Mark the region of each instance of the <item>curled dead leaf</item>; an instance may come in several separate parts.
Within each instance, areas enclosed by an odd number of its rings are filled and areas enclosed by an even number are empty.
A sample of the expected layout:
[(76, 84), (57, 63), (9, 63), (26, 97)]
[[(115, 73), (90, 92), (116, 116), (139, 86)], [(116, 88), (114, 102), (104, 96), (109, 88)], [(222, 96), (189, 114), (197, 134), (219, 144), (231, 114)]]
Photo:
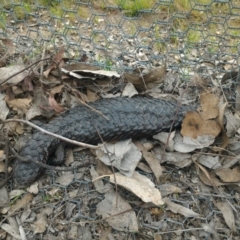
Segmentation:
[(181, 134), (186, 137), (197, 138), (198, 136), (207, 135), (211, 135), (215, 137), (218, 136), (221, 131), (221, 128), (218, 123), (214, 120), (204, 120), (199, 113), (195, 112), (188, 112), (185, 117), (182, 124)]
[(216, 175), (221, 178), (222, 181), (227, 183), (231, 183), (236, 182), (234, 183), (240, 182), (240, 166), (238, 166), (232, 169), (228, 168), (222, 168), (215, 171)]
[(217, 117), (219, 112), (218, 111), (218, 107), (217, 107), (219, 102), (219, 98), (213, 94), (208, 92), (205, 92), (200, 95), (201, 111), (201, 115), (204, 120), (213, 119)]

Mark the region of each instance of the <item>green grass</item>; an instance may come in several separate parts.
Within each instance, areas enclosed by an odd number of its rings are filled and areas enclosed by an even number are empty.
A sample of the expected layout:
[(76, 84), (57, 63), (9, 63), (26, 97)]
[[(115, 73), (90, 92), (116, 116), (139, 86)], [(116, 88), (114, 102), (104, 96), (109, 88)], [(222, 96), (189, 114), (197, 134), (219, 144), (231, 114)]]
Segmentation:
[(154, 5), (156, 1), (152, 0), (115, 0), (115, 2), (117, 5), (118, 6), (124, 10), (125, 15), (132, 17), (137, 15), (140, 10), (142, 10), (151, 9)]

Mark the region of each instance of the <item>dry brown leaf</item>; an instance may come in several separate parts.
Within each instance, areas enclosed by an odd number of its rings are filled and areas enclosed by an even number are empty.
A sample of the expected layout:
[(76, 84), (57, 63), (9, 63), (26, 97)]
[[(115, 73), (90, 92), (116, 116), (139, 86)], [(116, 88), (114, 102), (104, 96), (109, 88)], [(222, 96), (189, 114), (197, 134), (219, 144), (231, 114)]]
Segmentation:
[(178, 167), (179, 168), (183, 168), (190, 165), (192, 163), (191, 156), (190, 154), (178, 152), (165, 152), (165, 150), (161, 147), (155, 147), (153, 150), (153, 152), (156, 158), (159, 159), (159, 160), (161, 164), (166, 162), (170, 164), (172, 164)]
[(188, 153), (193, 151), (196, 149), (201, 149), (205, 147), (207, 147), (214, 143), (215, 139), (215, 137), (211, 135), (205, 135), (199, 136), (195, 139), (191, 137), (186, 136), (182, 137), (180, 134), (176, 134), (176, 136), (174, 140), (175, 143), (174, 148), (178, 153)]
[(0, 119), (2, 120), (6, 120), (6, 118), (9, 112), (9, 110), (6, 104), (5, 100), (6, 98), (5, 99), (5, 94), (1, 94), (0, 92)]
[(28, 109), (30, 108), (30, 104), (32, 101), (32, 99), (28, 98), (19, 99), (21, 98), (17, 99), (15, 99), (7, 101), (7, 104), (12, 108), (18, 112), (18, 114), (27, 113)]
[(66, 186), (71, 183), (74, 178), (74, 174), (70, 172), (66, 172), (64, 173), (59, 177), (56, 179), (56, 183), (58, 183), (64, 186)]
[(221, 131), (221, 128), (218, 123), (214, 120), (204, 120), (202, 119), (200, 114), (196, 112), (188, 112), (185, 117), (182, 124), (181, 134), (185, 137), (197, 138), (198, 136), (207, 135), (211, 135), (215, 137), (218, 136)]
[(122, 93), (122, 96), (131, 97), (137, 94), (138, 94), (138, 93), (133, 84), (131, 83), (127, 83)]
[(29, 204), (32, 200), (33, 199), (33, 195), (29, 193), (28, 193), (24, 195), (21, 199), (17, 200), (15, 204), (11, 206), (10, 211), (9, 209), (9, 214), (11, 214), (29, 205)]
[(157, 182), (159, 182), (160, 177), (162, 174), (162, 168), (160, 164), (158, 159), (155, 157), (153, 153), (147, 151), (140, 142), (135, 142), (136, 145), (142, 153), (144, 158), (150, 167), (154, 174), (156, 178)]
[(74, 162), (73, 149), (67, 149), (66, 152), (65, 163), (64, 161), (65, 166), (69, 166), (70, 164)]
[(204, 78), (197, 73), (194, 73), (193, 77), (192, 78), (190, 84), (189, 82), (189, 86), (193, 86), (202, 87), (204, 88), (207, 87), (208, 82), (209, 82), (207, 78), (204, 79)]
[(0, 150), (0, 161), (3, 161), (5, 158), (6, 157), (3, 150)]
[(219, 108), (219, 114), (217, 120), (218, 123), (221, 128), (221, 133), (222, 141), (223, 141), (222, 145), (217, 148), (213, 148), (214, 151), (221, 151), (227, 147), (229, 142), (229, 139), (226, 131), (224, 125), (224, 117), (225, 109), (227, 105), (227, 103), (223, 104), (221, 104)]
[(33, 226), (34, 234), (40, 233), (44, 233), (46, 230), (48, 225), (47, 220), (47, 214), (45, 213), (41, 213), (37, 215), (37, 221), (35, 221), (33, 225), (31, 226)]
[(3, 186), (0, 190), (0, 207), (6, 207), (9, 203), (9, 198), (8, 191), (7, 191), (5, 186)]
[(26, 119), (29, 120), (35, 117), (35, 116), (39, 116), (41, 115), (47, 118), (51, 118), (54, 114), (55, 113), (50, 107), (46, 96), (42, 88), (36, 88), (34, 91), (34, 95), (33, 99), (32, 104), (26, 115)]
[(26, 76), (24, 79), (24, 81), (22, 83), (22, 88), (23, 92), (33, 91), (34, 90), (33, 81), (32, 83), (32, 78), (30, 76)]
[(181, 205), (171, 202), (169, 198), (165, 198), (163, 199), (165, 203), (166, 205), (167, 203), (167, 209), (173, 212), (174, 213), (178, 214), (178, 213), (186, 217), (198, 217), (199, 215), (199, 214), (193, 211), (192, 210), (182, 206), (183, 205)]
[(12, 40), (7, 38), (0, 38), (0, 39), (2, 42), (7, 48), (7, 52), (9, 55), (13, 55), (15, 52), (16, 47), (14, 45)]
[(19, 233), (18, 229), (17, 229), (9, 224), (3, 223), (1, 226), (1, 228), (5, 231), (10, 235), (16, 239), (20, 239), (20, 240), (22, 239)]
[(67, 238), (68, 239), (78, 239), (78, 226), (72, 225), (71, 226), (69, 230), (69, 232)]
[[(138, 230), (137, 218), (135, 213), (136, 212), (132, 211), (131, 205), (118, 194), (113, 191), (110, 192), (106, 194), (105, 195), (105, 199), (98, 203), (96, 212), (97, 214), (102, 216), (103, 219), (106, 218), (106, 220), (111, 227), (117, 230), (122, 231), (133, 232), (137, 232)], [(116, 215), (115, 217), (113, 216)]]
[(204, 120), (213, 119), (217, 117), (218, 117), (219, 112), (218, 109), (219, 98), (213, 94), (208, 92), (205, 92), (200, 95), (201, 112), (200, 113), (202, 117)]
[(109, 78), (114, 77), (119, 78), (120, 76), (116, 71), (100, 70), (88, 70), (84, 69), (86, 70), (79, 70), (78, 73), (90, 73), (94, 75), (94, 76), (98, 75), (102, 76), (111, 77)]
[(236, 232), (235, 219), (235, 218), (232, 207), (229, 204), (229, 203), (225, 201), (226, 202), (220, 202), (222, 201), (216, 202), (214, 200), (214, 205), (222, 212), (224, 219), (228, 227), (234, 232)]
[[(103, 179), (99, 179), (95, 181), (93, 181), (93, 184), (95, 188), (99, 193), (103, 193), (105, 192), (104, 189), (104, 184), (102, 180)], [(99, 176), (99, 175), (95, 170), (93, 166), (91, 166), (90, 171), (90, 173), (92, 177), (92, 179), (98, 178)]]
[(95, 101), (99, 98), (96, 92), (92, 91), (91, 90), (87, 88), (87, 97), (90, 102), (94, 102)]
[[(43, 72), (44, 76), (47, 78), (49, 74), (52, 70), (57, 69), (57, 66), (60, 69), (64, 64), (64, 62), (62, 61), (64, 54), (65, 50), (64, 47), (61, 47), (60, 49), (54, 57), (53, 60), (52, 64), (49, 66), (47, 70)], [(57, 65), (58, 63), (58, 66)]]
[(150, 202), (158, 206), (164, 204), (164, 203), (161, 198), (161, 194), (159, 190), (155, 188), (155, 184), (148, 178), (147, 177), (142, 175), (137, 172), (134, 172), (132, 177), (127, 177), (118, 172), (114, 174), (110, 175), (110, 181), (111, 183), (115, 183), (115, 178), (116, 180), (116, 184), (117, 184), (123, 187), (132, 192), (139, 197), (145, 202)]
[(54, 97), (54, 95), (50, 94), (49, 95), (48, 100), (49, 104), (54, 111), (60, 113), (65, 111), (65, 108), (59, 104), (57, 102)]
[(19, 134), (19, 135), (23, 134), (24, 130), (25, 132), (25, 128), (21, 123), (17, 123), (15, 126), (15, 133)]
[(26, 191), (21, 189), (14, 189), (16, 190), (12, 190), (9, 194), (11, 200), (12, 199), (16, 197), (20, 197), (19, 196), (26, 193)]
[(127, 176), (132, 176), (133, 173), (138, 163), (141, 159), (142, 155), (138, 148), (132, 143), (131, 139), (127, 139), (129, 140), (119, 141), (115, 143), (108, 143), (96, 150), (97, 156), (102, 162), (109, 166), (113, 166), (117, 168), (120, 172)]
[(137, 166), (138, 168), (147, 173), (152, 173), (153, 172), (149, 166), (141, 162), (139, 162)]
[(201, 155), (198, 159), (198, 163), (199, 163), (204, 166), (210, 169), (216, 169), (220, 167), (221, 167), (221, 165), (219, 161), (219, 156), (214, 157), (209, 155)]
[(205, 171), (200, 170), (199, 173), (199, 177), (203, 183), (209, 186), (211, 186), (216, 187), (226, 185), (226, 184), (220, 182), (217, 178), (215, 174), (216, 173), (211, 172), (207, 174), (205, 173), (203, 172)]
[(101, 176), (104, 175), (108, 175), (112, 174), (112, 170), (101, 161), (98, 159), (96, 159), (96, 169), (97, 173)]
[(58, 93), (61, 93), (63, 88), (64, 88), (64, 85), (59, 85), (51, 89), (50, 94), (51, 95), (53, 96)]
[(35, 182), (30, 186), (27, 188), (27, 191), (30, 193), (37, 194), (39, 190), (38, 187), (38, 182), (37, 181)]
[(175, 131), (174, 131), (170, 133), (168, 132), (164, 132), (158, 133), (158, 134), (153, 136), (153, 138), (159, 140), (163, 145), (164, 143), (164, 146), (168, 152), (173, 152), (174, 150), (174, 140), (173, 140), (175, 136)]
[(164, 197), (173, 193), (182, 193), (182, 190), (179, 188), (171, 184), (161, 184), (160, 186), (159, 184), (159, 189), (161, 193), (162, 197)]
[(162, 66), (161, 66), (154, 69), (148, 73), (144, 75), (140, 76), (139, 74), (123, 73), (123, 77), (129, 82), (135, 85), (137, 86), (135, 87), (143, 86), (148, 83), (154, 82), (158, 82), (158, 84), (164, 81), (164, 77), (166, 73), (166, 65)]
[[(14, 74), (19, 72), (26, 68), (25, 67), (24, 65), (14, 65), (12, 66), (4, 67), (0, 68), (0, 77), (1, 75), (0, 84), (1, 84), (8, 78)], [(17, 84), (23, 80), (24, 78), (28, 76), (28, 71), (24, 71), (11, 78), (7, 81), (7, 83), (12, 84)]]
[(77, 71), (83, 70), (87, 70), (91, 71), (102, 70), (99, 67), (90, 65), (89, 64), (81, 63), (74, 63), (72, 64), (65, 64), (62, 68), (66, 69), (68, 71), (79, 72)]
[(224, 168), (218, 169), (215, 171), (216, 175), (221, 178), (222, 181), (226, 183), (235, 183), (240, 182), (240, 166), (238, 166), (232, 169), (228, 168)]

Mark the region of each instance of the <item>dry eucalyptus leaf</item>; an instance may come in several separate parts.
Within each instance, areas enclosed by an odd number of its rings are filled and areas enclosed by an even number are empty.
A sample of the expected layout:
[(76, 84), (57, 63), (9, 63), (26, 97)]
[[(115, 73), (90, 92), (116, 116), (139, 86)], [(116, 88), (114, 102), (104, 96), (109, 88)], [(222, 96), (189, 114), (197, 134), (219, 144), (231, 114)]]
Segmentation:
[(160, 178), (160, 177), (162, 174), (162, 169), (158, 159), (156, 158), (152, 152), (148, 152), (139, 141), (138, 143), (137, 141), (136, 145), (142, 153), (144, 158), (150, 167), (154, 174), (157, 180), (158, 183)]
[(175, 203), (171, 202), (169, 198), (165, 198), (163, 199), (165, 203), (166, 205), (167, 203), (167, 209), (177, 214), (178, 213), (186, 217), (196, 217), (200, 216), (199, 214), (193, 211), (192, 210)]
[(0, 150), (0, 161), (3, 161), (5, 158), (4, 150)]
[(52, 197), (56, 196), (60, 191), (60, 188), (58, 187), (54, 187), (52, 188), (48, 191), (46, 193)]
[(76, 203), (68, 202), (66, 204), (65, 212), (65, 216), (68, 221), (72, 216), (73, 214), (73, 210), (77, 207), (77, 204)]
[(90, 102), (92, 102), (96, 101), (99, 97), (97, 93), (92, 91), (91, 90), (87, 88), (87, 98), (88, 98)]
[(0, 190), (0, 207), (4, 207), (8, 205), (9, 203), (9, 198), (8, 191), (7, 191), (5, 186), (3, 186)]
[[(106, 146), (101, 146), (101, 148), (96, 150), (97, 156), (102, 162), (109, 166), (113, 166), (117, 168), (120, 172), (127, 176), (131, 176), (135, 169), (138, 163), (141, 159), (142, 155), (141, 153), (136, 146), (132, 143), (131, 139), (123, 141), (120, 141), (114, 144), (108, 143), (104, 145)], [(108, 151), (105, 150), (107, 149)]]
[(214, 120), (204, 120), (199, 113), (195, 112), (188, 112), (185, 116), (184, 120), (183, 120), (181, 132), (182, 136), (186, 137), (197, 138), (198, 136), (209, 135), (218, 136), (221, 131), (221, 128), (218, 123)]
[(161, 184), (163, 185), (159, 185), (159, 189), (161, 193), (162, 197), (164, 197), (173, 193), (182, 193), (182, 190), (179, 188), (171, 184)]
[(155, 188), (155, 184), (148, 178), (146, 176), (142, 175), (137, 172), (134, 172), (132, 176), (133, 177), (127, 177), (123, 175), (120, 173), (116, 173), (114, 178), (114, 174), (110, 175), (110, 181), (111, 183), (115, 183), (115, 179), (116, 177), (116, 184), (117, 184), (123, 187), (132, 192), (139, 197), (146, 203), (150, 202), (158, 206), (164, 204), (164, 203), (161, 198), (161, 194), (159, 190)]
[(17, 229), (10, 225), (5, 223), (4, 222), (1, 226), (1, 228), (5, 231), (10, 235), (16, 239), (20, 239), (20, 240), (22, 239), (19, 233), (18, 229)]
[[(4, 82), (5, 80), (6, 79), (14, 74), (19, 72), (24, 69), (25, 69), (25, 66), (23, 65), (14, 65), (12, 66), (4, 67), (0, 68), (0, 75), (1, 77), (0, 84)], [(8, 80), (7, 79), (7, 83), (12, 84), (17, 84), (23, 80), (24, 78), (28, 76), (28, 71), (24, 71), (20, 73), (13, 77)]]
[(9, 106), (10, 107), (17, 111), (19, 115), (20, 114), (25, 113), (25, 115), (30, 107), (30, 103), (32, 102), (32, 99), (28, 98), (20, 99), (21, 98), (17, 99), (10, 100), (7, 102)]
[(29, 205), (29, 204), (32, 200), (33, 199), (33, 195), (29, 193), (28, 193), (24, 195), (21, 199), (17, 200), (15, 204), (11, 206), (10, 211), (9, 209), (9, 214), (11, 214)]
[(240, 166), (236, 166), (236, 167), (232, 169), (228, 168), (225, 168), (217, 169), (215, 172), (218, 177), (220, 177), (223, 182), (227, 183), (236, 182), (234, 183), (240, 182)]
[(56, 183), (58, 183), (64, 186), (66, 186), (71, 183), (74, 178), (74, 174), (70, 172), (66, 172), (64, 173), (59, 177), (56, 179)]
[(196, 149), (202, 149), (202, 148), (210, 146), (215, 141), (215, 137), (211, 135), (205, 135), (199, 136), (195, 139), (190, 137), (183, 137), (179, 134), (177, 134), (174, 140), (175, 140), (175, 144), (174, 147), (175, 151), (183, 153), (188, 153), (193, 151)]
[[(99, 180), (93, 181), (93, 184), (96, 190), (100, 193), (104, 193), (104, 184), (102, 180), (101, 179), (97, 179)], [(92, 177), (92, 179), (98, 178), (99, 176), (99, 175), (96, 171), (93, 166), (91, 166), (90, 171), (90, 173)]]
[(216, 176), (215, 177), (215, 173), (212, 172), (208, 173), (208, 171), (206, 175), (206, 173), (203, 172), (205, 171), (200, 170), (199, 173), (199, 177), (203, 183), (207, 185), (207, 186), (211, 186), (216, 187), (226, 185), (226, 184), (220, 182)]
[(138, 168), (147, 173), (152, 173), (153, 172), (149, 166), (141, 162), (139, 162), (137, 166)]
[(64, 166), (69, 166), (70, 164), (74, 162), (73, 150), (71, 149), (67, 149), (66, 151), (66, 155), (65, 159), (66, 159), (64, 164), (66, 165)]
[(108, 175), (112, 174), (112, 170), (102, 162), (100, 160), (96, 159), (95, 164), (96, 162), (96, 170), (99, 175)]
[(23, 224), (30, 216), (32, 212), (31, 209), (25, 209), (27, 210), (23, 211), (22, 215), (21, 213), (21, 218), (20, 219)]
[(32, 226), (34, 231), (34, 234), (40, 233), (44, 233), (46, 230), (48, 225), (47, 218), (47, 214), (45, 213), (41, 213), (37, 215), (37, 221), (34, 222)]
[(34, 194), (37, 194), (39, 190), (38, 187), (38, 182), (37, 181), (35, 182), (30, 186), (27, 188), (27, 191)]
[(175, 152), (165, 152), (163, 148), (159, 147), (155, 147), (153, 150), (153, 152), (156, 158), (160, 160), (161, 164), (166, 162), (170, 164), (172, 164), (180, 168), (183, 168), (190, 165), (192, 163), (191, 156), (191, 155), (187, 153)]
[(51, 89), (50, 94), (54, 96), (55, 94), (60, 93), (61, 93), (64, 87), (63, 83), (62, 85), (59, 85)]
[(38, 88), (34, 90), (34, 95), (31, 107), (30, 108), (27, 112), (26, 115), (26, 119), (29, 120), (30, 120), (36, 116), (44, 115), (47, 119), (48, 118), (52, 117), (54, 115), (54, 111), (50, 109), (50, 107), (48, 101), (42, 88)]
[(69, 230), (68, 237), (67, 239), (78, 239), (78, 226), (72, 225), (71, 226)]
[(240, 127), (240, 118), (238, 114), (237, 113), (233, 114), (231, 111), (227, 110), (225, 114), (225, 116), (227, 120), (226, 128), (228, 137), (230, 137), (234, 136)]
[(235, 218), (232, 207), (231, 207), (227, 201), (223, 202), (219, 201), (220, 202), (215, 202), (214, 200), (214, 205), (222, 212), (224, 219), (228, 227), (234, 232), (236, 232), (235, 219)]
[(79, 73), (83, 72), (86, 73), (92, 73), (93, 75), (97, 75), (109, 77), (114, 77), (119, 78), (120, 76), (116, 71), (100, 70), (80, 70)]
[(127, 83), (122, 93), (122, 96), (132, 97), (133, 96), (138, 94), (138, 93), (133, 84), (131, 83)]
[[(96, 212), (97, 214), (102, 216), (103, 219), (108, 218), (106, 220), (110, 226), (116, 230), (120, 231), (131, 232), (136, 232), (138, 231), (138, 227), (137, 218), (135, 213), (132, 209), (129, 203), (125, 200), (117, 193), (113, 191), (110, 192), (106, 194), (105, 195), (105, 199), (98, 203)], [(118, 203), (117, 205), (115, 204)], [(113, 216), (116, 215), (115, 217)]]
[(209, 155), (201, 155), (198, 159), (198, 163), (200, 163), (202, 165), (211, 169), (216, 169), (220, 167), (221, 167), (221, 163), (219, 161), (219, 156), (214, 157)]
[(21, 189), (14, 189), (16, 190), (12, 190), (9, 194), (10, 199), (12, 199), (16, 197), (18, 197), (23, 194), (27, 192), (26, 191)]
[(158, 133), (159, 134), (153, 136), (153, 138), (158, 140), (163, 144), (166, 146), (166, 150), (169, 152), (173, 152), (174, 150), (174, 142), (173, 140), (175, 136), (175, 131), (174, 131), (170, 133), (166, 132), (164, 132)]
[(49, 105), (55, 112), (60, 113), (65, 111), (65, 108), (62, 106), (57, 102), (52, 94), (49, 94), (48, 101)]
[(0, 119), (2, 120), (6, 120), (6, 118), (9, 112), (9, 110), (6, 103), (4, 99), (5, 98), (5, 94), (0, 93)]
[(53, 58), (52, 64), (48, 67), (48, 69), (43, 72), (44, 76), (47, 78), (50, 72), (58, 67), (61, 68), (64, 64), (63, 60), (62, 59), (64, 55), (65, 50), (63, 46), (60, 49)]
[(213, 94), (211, 93), (205, 92), (200, 95), (201, 111), (201, 115), (204, 120), (213, 119), (217, 117), (219, 112), (218, 113), (218, 108), (219, 98)]

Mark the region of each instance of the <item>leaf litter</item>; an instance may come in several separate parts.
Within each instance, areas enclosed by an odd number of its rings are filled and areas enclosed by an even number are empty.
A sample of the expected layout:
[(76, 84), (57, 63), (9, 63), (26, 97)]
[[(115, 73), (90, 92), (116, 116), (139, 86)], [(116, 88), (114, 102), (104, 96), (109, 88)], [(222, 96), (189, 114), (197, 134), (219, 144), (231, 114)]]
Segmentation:
[[(223, 197), (227, 194), (226, 186), (238, 185), (240, 179), (238, 162), (228, 167), (223, 167), (226, 162), (224, 155), (217, 155), (227, 147), (232, 148), (236, 151), (240, 148), (238, 137), (240, 126), (238, 113), (233, 113), (222, 104), (219, 95), (208, 90), (200, 94), (200, 106), (197, 112), (188, 112), (182, 124), (181, 131), (177, 130), (172, 132), (161, 133), (154, 137), (155, 140), (148, 140), (134, 142), (130, 140), (108, 143), (94, 151), (96, 168), (92, 167), (83, 171), (50, 173), (31, 186), (26, 191), (12, 191), (8, 197), (8, 192), (3, 187), (1, 212), (7, 218), (1, 225), (2, 230), (17, 239), (21, 239), (19, 229), (10, 225), (10, 215), (15, 215), (22, 209), (21, 223), (29, 228), (32, 235), (46, 234), (49, 230), (56, 233), (72, 228), (72, 236), (78, 235), (76, 226), (71, 223), (83, 213), (85, 219), (80, 221), (82, 231), (87, 235), (91, 235), (82, 221), (93, 223), (100, 216), (115, 230), (127, 232), (133, 232), (140, 231), (139, 221), (136, 216), (138, 205), (133, 203), (149, 204), (155, 207), (157, 213), (161, 207), (167, 216), (172, 212), (181, 219), (180, 215), (200, 222), (199, 217), (204, 214), (198, 204), (202, 204), (194, 194), (205, 195), (197, 185), (196, 177), (200, 178), (202, 186), (211, 187), (213, 199), (217, 189)], [(154, 97), (168, 97), (173, 94), (165, 94), (161, 93), (161, 87), (164, 82), (169, 84), (165, 88), (169, 93), (179, 86), (179, 92), (183, 92), (174, 74), (170, 72), (166, 73), (166, 65), (158, 67), (148, 72), (138, 69), (133, 73), (120, 74), (114, 71), (108, 71), (83, 63), (66, 64), (64, 57), (64, 49), (62, 46), (45, 68), (41, 84), (33, 81), (34, 75), (26, 70), (4, 83), (1, 105), (1, 119), (5, 120), (9, 114), (18, 117), (25, 117), (29, 120), (38, 119), (50, 120), (66, 109), (79, 103), (79, 101), (87, 102), (95, 100), (100, 96), (105, 97), (114, 97), (118, 95), (132, 97), (147, 88), (147, 92)], [(238, 222), (235, 219), (233, 203), (225, 201), (214, 201), (214, 206), (222, 212), (226, 226), (235, 233)], [(20, 65), (11, 69), (7, 67), (0, 68), (4, 80), (26, 66)], [(20, 124), (9, 125), (11, 130), (10, 137), (13, 142), (15, 133), (20, 134), (24, 132), (24, 128)], [(206, 81), (196, 74), (193, 78), (192, 86), (197, 87), (202, 86), (206, 89)], [(162, 214), (154, 214), (147, 206), (150, 221), (149, 226), (162, 221), (158, 218)], [(67, 166), (74, 164), (75, 153), (71, 152), (67, 158)], [(188, 204), (189, 198), (184, 197), (185, 193), (192, 194), (191, 198), (198, 203), (192, 207)], [(44, 201), (54, 203), (56, 207), (55, 211), (51, 208), (44, 209)], [(53, 217), (59, 215), (62, 219), (66, 218), (67, 225)], [(95, 195), (89, 194), (89, 185), (85, 185), (93, 180), (91, 190)], [(42, 211), (34, 210), (35, 206), (41, 206)], [(193, 101), (187, 97), (182, 101), (189, 102)], [(148, 216), (138, 212), (143, 219)], [(82, 206), (78, 203), (78, 198), (82, 199)], [(10, 207), (6, 207), (9, 201), (13, 201)], [(64, 199), (58, 206), (60, 197)], [(103, 231), (97, 223), (98, 231)], [(81, 92), (79, 88), (87, 90)], [(36, 77), (40, 76), (34, 71)], [(173, 180), (179, 177), (179, 181)], [(184, 200), (178, 201), (179, 197)]]

